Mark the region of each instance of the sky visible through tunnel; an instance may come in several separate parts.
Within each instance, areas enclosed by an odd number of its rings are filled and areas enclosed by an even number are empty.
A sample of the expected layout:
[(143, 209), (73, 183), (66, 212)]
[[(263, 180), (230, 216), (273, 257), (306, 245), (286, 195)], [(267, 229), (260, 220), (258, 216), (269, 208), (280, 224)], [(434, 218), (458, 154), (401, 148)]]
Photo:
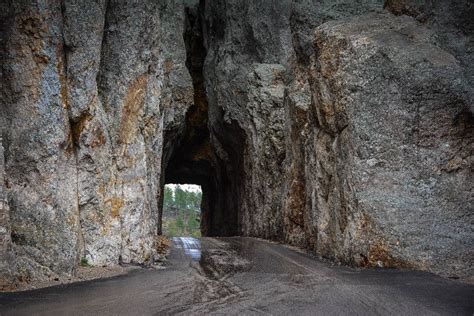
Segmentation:
[(168, 187), (174, 190), (178, 187), (182, 189), (182, 190), (194, 192), (203, 192), (201, 191), (201, 187), (200, 185), (188, 184), (166, 184), (166, 187)]

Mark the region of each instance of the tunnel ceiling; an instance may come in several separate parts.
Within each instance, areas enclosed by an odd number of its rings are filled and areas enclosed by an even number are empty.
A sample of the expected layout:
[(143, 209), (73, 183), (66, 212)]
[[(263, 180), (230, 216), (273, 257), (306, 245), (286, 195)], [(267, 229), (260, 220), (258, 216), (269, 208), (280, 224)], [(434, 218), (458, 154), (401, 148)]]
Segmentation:
[(188, 7), (185, 11), (185, 30), (183, 37), (186, 48), (186, 66), (191, 76), (192, 80), (194, 95), (194, 102), (186, 113), (184, 131), (178, 140), (174, 148), (172, 148), (172, 154), (166, 170), (166, 182), (187, 183), (192, 183), (201, 184), (205, 183), (213, 172), (216, 158), (214, 149), (210, 141), (210, 134), (208, 126), (208, 104), (206, 94), (204, 89), (203, 66), (206, 54), (203, 44), (202, 31), (200, 16), (196, 8)]

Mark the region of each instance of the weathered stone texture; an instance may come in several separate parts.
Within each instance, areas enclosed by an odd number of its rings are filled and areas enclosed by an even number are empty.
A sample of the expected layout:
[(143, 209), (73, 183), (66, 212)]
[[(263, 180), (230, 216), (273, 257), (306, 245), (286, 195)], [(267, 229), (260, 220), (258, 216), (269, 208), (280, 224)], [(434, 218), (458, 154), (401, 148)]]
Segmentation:
[[(460, 0), (439, 1), (417, 0), (386, 0), (384, 7), (396, 15), (406, 14), (413, 17), (425, 26), (434, 31), (433, 38), (436, 44), (446, 50), (454, 56), (462, 67), (466, 79), (470, 84), (466, 87), (469, 91), (470, 96), (474, 95), (474, 64), (472, 63), (474, 47), (474, 41), (473, 37), (474, 29), (474, 21), (472, 17), (474, 14), (474, 5), (472, 1)], [(474, 103), (471, 98), (471, 105)]]
[(4, 157), (2, 142), (2, 138), (0, 136), (0, 290), (7, 288), (14, 282), (13, 276), (14, 274), (15, 263), (13, 253), (11, 237), (10, 216), (10, 212), (6, 190), (4, 187), (5, 178)]
[[(281, 217), (279, 204), (281, 203), (282, 163), (285, 156), (284, 141), (284, 108), (283, 104), (286, 70), (282, 64), (286, 59), (291, 47), (291, 37), (289, 25), (290, 2), (264, 2), (238, 1), (232, 2), (215, 1), (209, 2), (202, 8), (205, 20), (204, 37), (207, 53), (204, 71), (209, 102), (209, 118), (213, 140), (225, 139), (230, 126), (235, 125), (245, 134), (245, 147), (234, 153), (228, 153), (229, 156), (241, 156), (243, 171), (240, 176), (239, 215), (240, 232), (247, 235), (277, 238), (281, 233)], [(224, 160), (226, 155), (221, 155)]]
[[(204, 35), (207, 53), (204, 71), (209, 101), (209, 116), (213, 139), (225, 138), (226, 127), (235, 122), (245, 133), (245, 148), (240, 154), (243, 161), (243, 178), (239, 204), (239, 229), (241, 234), (282, 240), (313, 249), (322, 256), (352, 264), (414, 267), (439, 273), (467, 276), (472, 275), (472, 230), (467, 223), (472, 222), (472, 89), (470, 82), (472, 57), (469, 53), (473, 37), (468, 33), (471, 23), (465, 19), (465, 12), (471, 9), (465, 1), (424, 6), (430, 13), (429, 18), (418, 22), (411, 17), (396, 17), (382, 11), (384, 5), (381, 1), (337, 2), (324, 1), (240, 2), (212, 1), (204, 5)], [(406, 14), (393, 9), (394, 2), (387, 1), (384, 7), (397, 14)], [(452, 188), (463, 188), (455, 193)]]
[[(6, 167), (5, 182), (9, 196), (11, 233), (17, 265), (15, 273), (22, 280), (50, 277), (56, 274), (71, 274), (82, 256), (94, 265), (115, 264), (122, 262), (144, 263), (154, 261), (154, 237), (158, 231), (158, 202), (161, 183), (161, 161), (165, 110), (161, 109), (162, 90), (173, 90), (175, 99), (184, 100), (191, 90), (189, 74), (183, 75), (185, 54), (177, 54), (174, 68), (164, 56), (185, 49), (180, 33), (172, 33), (168, 24), (160, 25), (160, 12), (165, 9), (176, 12), (171, 24), (176, 30), (183, 27), (183, 8), (179, 2), (74, 1), (42, 1), (32, 2), (10, 1), (3, 5), (10, 21), (2, 26), (2, 110), (0, 114), (4, 139)], [(160, 40), (161, 31), (170, 39), (166, 42)], [(163, 80), (164, 74), (179, 79)], [(165, 124), (172, 124), (175, 118), (170, 117)]]
[(68, 150), (70, 133), (67, 105), (63, 98), (62, 82), (64, 57), (63, 53), (61, 7), (58, 1), (26, 3), (12, 0), (10, 10), (13, 17), (7, 33), (2, 61), (3, 73), (3, 85), (2, 122), (6, 122), (2, 128), (5, 150), (5, 180), (9, 198), (12, 235), (18, 270), (21, 278), (27, 280), (50, 272), (69, 273), (73, 271), (77, 257), (79, 226), (75, 158)]
[(160, 181), (158, 187), (159, 205), (158, 228), (161, 234), (161, 229), (162, 207), (163, 197), (161, 193), (165, 183), (165, 169), (169, 162), (174, 150), (180, 142), (185, 129), (186, 118), (186, 114), (188, 110), (193, 103), (194, 92), (191, 76), (186, 65), (187, 57), (185, 44), (183, 41), (186, 25), (185, 16), (185, 7), (181, 1), (178, 0), (160, 1), (160, 28), (161, 30), (159, 42), (160, 52), (159, 57), (160, 73), (158, 74), (162, 79), (162, 90), (159, 101), (163, 112), (161, 124), (161, 128), (163, 131), (163, 138), (153, 145), (161, 152), (158, 163), (162, 167)]
[(360, 18), (323, 24), (316, 31), (315, 41), (318, 53), (312, 66), (311, 87), (317, 128), (309, 138), (307, 156), (308, 160), (308, 191), (318, 231), (316, 248), (319, 253), (344, 261), (353, 260), (360, 264), (405, 265), (447, 274), (451, 273), (469, 275), (472, 262), (472, 228), (465, 224), (473, 219), (472, 178), (473, 121), (462, 68), (452, 55), (433, 44), (431, 32), (409, 17), (395, 17), (385, 14), (373, 14)]

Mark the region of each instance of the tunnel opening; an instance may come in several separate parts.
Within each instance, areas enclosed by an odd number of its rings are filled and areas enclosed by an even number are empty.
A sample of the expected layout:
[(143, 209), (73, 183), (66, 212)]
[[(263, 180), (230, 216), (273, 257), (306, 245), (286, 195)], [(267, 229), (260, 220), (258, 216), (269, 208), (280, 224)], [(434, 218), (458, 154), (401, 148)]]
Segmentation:
[(178, 184), (166, 184), (164, 190), (163, 212), (162, 219), (163, 235), (170, 237), (179, 237), (183, 236), (200, 237), (201, 235), (200, 225), (201, 211), (202, 191), (200, 186), (187, 184), (182, 185)]
[(185, 23), (183, 37), (186, 50), (186, 66), (191, 76), (194, 93), (194, 101), (186, 113), (184, 127), (177, 137), (177, 131), (166, 131), (164, 137), (169, 146), (165, 146), (163, 157), (163, 179), (159, 209), (159, 234), (163, 233), (163, 213), (165, 184), (191, 184), (200, 186), (202, 191), (200, 229), (202, 236), (234, 236), (239, 234), (239, 202), (243, 165), (242, 160), (245, 136), (237, 123), (228, 123), (224, 121), (222, 110), (217, 104), (209, 104), (205, 87), (204, 66), (206, 55), (206, 50), (204, 42), (202, 16), (203, 2), (191, 1), (185, 8)]

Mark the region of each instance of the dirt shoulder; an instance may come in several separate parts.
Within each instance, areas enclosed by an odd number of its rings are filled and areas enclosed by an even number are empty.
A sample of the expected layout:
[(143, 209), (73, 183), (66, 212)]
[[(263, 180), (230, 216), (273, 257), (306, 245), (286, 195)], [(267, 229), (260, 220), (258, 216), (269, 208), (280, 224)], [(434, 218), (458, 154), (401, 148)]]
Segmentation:
[(108, 278), (126, 274), (131, 271), (142, 268), (139, 266), (124, 266), (117, 265), (113, 266), (102, 267), (82, 266), (78, 267), (74, 276), (57, 276), (47, 280), (40, 280), (28, 282), (20, 282), (10, 288), (4, 289), (0, 292), (11, 292), (32, 290), (42, 288), (53, 286), (97, 279)]

